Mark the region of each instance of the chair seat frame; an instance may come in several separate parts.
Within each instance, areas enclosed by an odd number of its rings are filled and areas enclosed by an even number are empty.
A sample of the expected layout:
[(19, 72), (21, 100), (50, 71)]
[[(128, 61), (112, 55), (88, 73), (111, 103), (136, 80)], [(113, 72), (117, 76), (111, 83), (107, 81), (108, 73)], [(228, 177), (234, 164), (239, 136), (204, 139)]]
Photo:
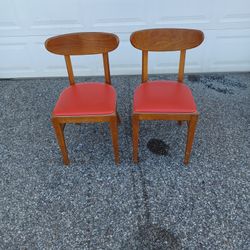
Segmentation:
[(69, 163), (68, 153), (65, 141), (64, 132), (65, 125), (69, 123), (97, 123), (108, 122), (109, 124), (110, 129), (111, 133), (113, 146), (114, 150), (115, 163), (119, 165), (119, 154), (118, 133), (118, 129), (117, 127), (120, 122), (120, 119), (118, 113), (114, 113), (112, 114), (99, 116), (101, 115), (95, 116), (75, 116), (52, 116), (51, 120), (55, 131), (60, 148), (62, 153), (64, 165), (68, 165)]
[(140, 121), (149, 120), (171, 120), (178, 121), (180, 126), (184, 120), (185, 121), (186, 121), (188, 126), (188, 130), (186, 144), (185, 155), (184, 160), (184, 164), (188, 164), (189, 162), (192, 146), (196, 127), (197, 121), (198, 123), (199, 113), (197, 112), (195, 113), (173, 113), (169, 114), (161, 113), (156, 114), (148, 113), (133, 113), (132, 116), (133, 145), (133, 159), (134, 163), (138, 163), (138, 155), (139, 133), (139, 123)]

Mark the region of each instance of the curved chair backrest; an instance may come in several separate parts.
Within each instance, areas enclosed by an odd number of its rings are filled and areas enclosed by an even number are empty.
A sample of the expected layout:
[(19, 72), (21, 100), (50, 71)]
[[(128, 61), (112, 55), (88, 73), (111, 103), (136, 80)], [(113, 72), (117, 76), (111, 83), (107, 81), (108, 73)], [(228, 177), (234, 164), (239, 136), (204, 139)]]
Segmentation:
[(104, 69), (105, 75), (105, 82), (109, 84), (111, 83), (110, 76), (109, 63), (108, 56), (108, 52), (110, 52), (117, 48), (119, 44), (119, 39), (116, 35), (111, 33), (97, 32), (81, 32), (79, 33), (73, 33), (56, 36), (50, 38), (46, 40), (45, 45), (46, 49), (51, 52), (60, 55), (64, 55), (66, 62), (67, 69), (69, 77), (69, 80), (71, 85), (75, 83), (74, 78), (72, 66), (70, 58), (71, 55), (84, 55), (99, 54), (103, 54)]
[(115, 35), (110, 33), (94, 32), (83, 32), (79, 33), (74, 33), (61, 35), (49, 38), (45, 43), (46, 48), (51, 52), (56, 54), (65, 55), (81, 55), (100, 54), (109, 52), (117, 48), (119, 43), (119, 38)]
[(186, 50), (194, 48), (200, 45), (204, 41), (204, 36), (203, 32), (199, 30), (187, 29), (161, 28), (163, 29), (150, 29), (137, 31), (131, 34), (130, 40), (132, 45), (136, 48), (143, 51), (142, 52), (143, 61), (142, 66), (142, 82), (146, 82), (148, 79), (148, 51), (180, 51), (181, 53), (180, 58), (178, 80), (180, 82), (182, 82), (184, 73), (185, 57)]

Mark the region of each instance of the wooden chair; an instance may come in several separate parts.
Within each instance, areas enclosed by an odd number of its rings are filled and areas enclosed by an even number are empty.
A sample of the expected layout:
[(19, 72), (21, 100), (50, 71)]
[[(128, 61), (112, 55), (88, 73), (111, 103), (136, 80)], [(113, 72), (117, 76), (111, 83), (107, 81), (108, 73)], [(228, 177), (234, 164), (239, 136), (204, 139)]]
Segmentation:
[[(137, 31), (131, 34), (130, 41), (134, 47), (142, 51), (142, 83), (135, 89), (134, 98), (132, 119), (133, 139), (133, 159), (136, 164), (138, 160), (139, 120), (177, 120), (180, 125), (183, 121), (187, 121), (188, 129), (187, 140), (185, 154), (184, 163), (188, 164), (190, 156), (197, 121), (199, 116), (191, 90), (183, 82), (186, 50), (196, 47), (201, 44), (204, 39), (204, 36), (202, 32), (198, 30), (186, 29), (150, 29)], [(180, 51), (180, 56), (178, 77), (178, 81), (148, 81), (148, 51), (154, 51), (158, 52), (163, 51)]]
[[(70, 86), (62, 91), (52, 113), (52, 121), (57, 139), (62, 153), (64, 165), (69, 165), (69, 160), (64, 135), (64, 128), (66, 123), (82, 123), (105, 122), (109, 122), (111, 131), (115, 162), (117, 165), (119, 162), (118, 134), (118, 124), (120, 120), (116, 107), (116, 91), (111, 85), (108, 52), (112, 51), (118, 47), (119, 39), (116, 35), (110, 33), (92, 32), (84, 32), (80, 33), (65, 34), (49, 38), (45, 43), (47, 50), (56, 54), (63, 55), (65, 58)], [(104, 67), (105, 79), (105, 83), (95, 82), (75, 83), (70, 56), (73, 55), (89, 55), (91, 54), (102, 54)]]

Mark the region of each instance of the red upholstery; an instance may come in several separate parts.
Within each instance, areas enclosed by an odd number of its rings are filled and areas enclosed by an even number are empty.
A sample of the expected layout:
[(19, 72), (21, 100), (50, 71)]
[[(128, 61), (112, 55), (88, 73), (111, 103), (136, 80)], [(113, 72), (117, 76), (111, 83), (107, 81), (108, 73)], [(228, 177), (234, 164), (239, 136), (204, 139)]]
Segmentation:
[(87, 83), (78, 83), (65, 89), (61, 93), (53, 111), (53, 116), (71, 116), (100, 115), (111, 114), (116, 112), (116, 93), (114, 88), (110, 85), (102, 83), (93, 83), (89, 82)]
[(196, 112), (196, 105), (191, 92), (187, 85), (173, 81), (152, 81), (145, 83), (141, 84), (136, 88), (134, 96), (134, 112), (137, 113), (191, 113)]

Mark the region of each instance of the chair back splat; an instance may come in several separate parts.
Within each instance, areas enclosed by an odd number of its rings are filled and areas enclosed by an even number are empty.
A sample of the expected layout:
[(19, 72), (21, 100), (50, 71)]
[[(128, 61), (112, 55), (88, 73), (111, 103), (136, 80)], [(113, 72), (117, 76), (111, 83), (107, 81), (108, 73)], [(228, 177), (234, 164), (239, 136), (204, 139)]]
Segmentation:
[(61, 35), (49, 38), (45, 43), (47, 50), (55, 54), (64, 55), (66, 63), (69, 80), (71, 85), (75, 84), (73, 71), (70, 56), (75, 55), (84, 55), (103, 54), (103, 59), (105, 79), (105, 83), (111, 84), (109, 64), (108, 53), (114, 50), (118, 47), (119, 43), (119, 38), (115, 34), (100, 32), (83, 32), (79, 33), (74, 33)]
[(142, 51), (142, 82), (147, 82), (148, 78), (148, 51), (160, 52), (161, 51), (180, 51), (180, 59), (179, 66), (178, 81), (181, 82), (183, 81), (185, 61), (185, 54), (187, 49), (195, 48), (201, 44), (204, 39), (204, 35), (200, 30), (184, 29), (170, 29), (172, 28), (167, 29), (161, 28), (163, 29), (155, 29), (143, 30), (137, 31), (132, 34), (130, 38), (131, 44), (136, 48)]

